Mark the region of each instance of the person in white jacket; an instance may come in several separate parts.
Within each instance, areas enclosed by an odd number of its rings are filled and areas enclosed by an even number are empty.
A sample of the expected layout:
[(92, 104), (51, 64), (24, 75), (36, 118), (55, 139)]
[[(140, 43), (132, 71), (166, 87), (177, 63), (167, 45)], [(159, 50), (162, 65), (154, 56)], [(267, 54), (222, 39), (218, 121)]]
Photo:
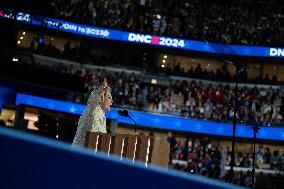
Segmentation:
[(73, 141), (72, 146), (84, 146), (85, 140), (86, 135), (87, 131), (96, 132), (106, 133), (106, 121), (105, 112), (107, 112), (110, 108), (112, 104), (112, 97), (109, 86), (108, 85), (106, 80), (104, 80), (104, 81), (99, 87), (94, 89), (91, 93), (87, 102), (87, 106), (84, 111), (79, 120), (77, 129), (76, 134)]

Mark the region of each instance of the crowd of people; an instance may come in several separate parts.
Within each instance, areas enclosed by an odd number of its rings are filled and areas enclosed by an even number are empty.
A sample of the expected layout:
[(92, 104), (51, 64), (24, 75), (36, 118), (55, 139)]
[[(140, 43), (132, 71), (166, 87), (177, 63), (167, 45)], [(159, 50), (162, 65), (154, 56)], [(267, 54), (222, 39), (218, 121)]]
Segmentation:
[[(201, 82), (191, 81), (174, 81), (168, 86), (157, 85), (143, 82), (144, 79), (134, 74), (127, 74), (123, 72), (110, 74), (106, 70), (102, 70), (95, 73), (89, 72), (85, 72), (83, 76), (89, 89), (96, 82), (104, 77), (109, 77), (111, 87), (114, 100), (114, 106), (140, 110), (144, 111), (167, 114), (192, 118), (209, 120), (227, 123), (233, 121), (234, 92), (232, 86), (219, 84), (219, 85), (206, 84)], [(261, 89), (256, 87), (250, 88), (245, 86), (239, 88), (237, 96), (237, 112), (238, 122), (244, 124), (255, 124), (268, 126), (281, 124), (283, 120), (283, 109), (282, 98), (280, 95), (280, 90), (276, 90), (271, 88)], [(91, 89), (85, 90), (89, 92)]]
[[(66, 43), (62, 52), (52, 44), (45, 44), (45, 42), (41, 43), (40, 42), (36, 49), (34, 40), (28, 49), (35, 53), (53, 57), (66, 59), (83, 63), (91, 64), (103, 66), (120, 66), (133, 69), (144, 70), (148, 71), (145, 65), (143, 66), (142, 58), (136, 55), (130, 54), (132, 55), (127, 54), (127, 59), (124, 54), (117, 54), (98, 56), (90, 53), (91, 49), (87, 44), (76, 46), (71, 49), (70, 42)], [(196, 67), (192, 67), (187, 70), (181, 68), (180, 63), (177, 63), (175, 67), (171, 68), (169, 65), (162, 69), (158, 64), (157, 67), (151, 67), (150, 72), (155, 72), (159, 74), (163, 74), (202, 79), (215, 81), (234, 82), (235, 78), (228, 70), (226, 64), (215, 70), (209, 70), (205, 68), (199, 63)], [(255, 78), (248, 78), (247, 70), (248, 66), (243, 68), (238, 80), (241, 83), (273, 84), (279, 84), (280, 82), (274, 74), (271, 79), (267, 74), (264, 76), (261, 74)], [(132, 63), (135, 62), (135, 65)]]
[[(53, 65), (50, 69), (61, 72), (80, 76), (84, 78), (85, 84), (85, 88), (84, 95), (72, 95), (68, 96), (68, 100), (80, 103), (84, 103), (93, 86), (100, 82), (104, 77), (108, 78), (112, 91), (114, 101), (113, 105), (117, 107), (133, 109), (142, 111), (160, 113), (199, 119), (209, 120), (227, 123), (233, 121), (234, 93), (234, 89), (230, 85), (222, 84), (213, 84), (209, 82), (177, 80), (171, 80), (170, 85), (164, 85), (154, 84), (144, 81), (143, 76), (124, 72), (117, 72), (100, 69), (90, 71), (82, 66), (78, 68), (72, 65), (67, 66), (62, 64), (57, 65)], [(237, 114), (238, 122), (243, 124), (262, 125), (268, 126), (275, 125), (281, 125), (283, 122), (283, 109), (282, 97), (279, 89), (251, 87), (243, 86), (238, 88), (237, 97)]]
[(279, 5), (279, 1), (241, 0), (228, 1), (220, 0), (215, 1), (203, 0), (184, 0), (180, 1), (168, 0), (157, 1), (151, 0), (116, 0), (98, 1), (90, 0), (86, 1), (80, 0), (74, 0), (70, 1), (62, 0), (50, 0), (48, 15), (52, 17), (57, 17), (83, 24), (92, 25), (107, 28), (123, 30), (151, 34), (199, 40), (204, 36), (210, 40), (233, 44), (256, 45), (277, 45), (281, 44), (280, 31), (280, 21), (284, 18), (283, 11), (283, 7)]
[[(221, 146), (220, 142), (212, 142), (208, 137), (202, 138), (193, 138), (182, 141), (177, 138), (173, 137), (169, 137), (168, 139), (171, 144), (172, 155), (171, 160), (181, 160), (190, 163), (195, 161), (196, 166), (204, 166), (207, 167), (206, 171), (208, 171), (208, 164), (212, 164), (209, 166), (212, 168), (220, 164), (222, 157), (222, 150), (226, 150), (225, 161), (225, 165), (228, 166), (231, 161), (231, 150), (227, 147)], [(272, 150), (268, 147), (264, 147), (263, 145), (259, 145), (256, 152), (256, 168), (260, 169), (264, 169), (279, 170), (283, 171), (284, 169), (283, 165), (284, 161), (284, 157), (281, 151), (277, 150)], [(251, 148), (246, 152), (240, 151), (236, 153), (235, 166), (239, 167), (250, 168), (252, 167), (252, 158), (253, 156)], [(198, 167), (190, 169), (195, 172)], [(202, 170), (199, 170), (199, 173), (202, 173)], [(202, 163), (202, 165), (198, 165), (198, 163)]]
[[(229, 172), (225, 170), (225, 166), (229, 166), (231, 154), (231, 150), (220, 143), (222, 142), (212, 141), (208, 137), (200, 138), (189, 138), (183, 141), (179, 138), (174, 137), (170, 132), (167, 140), (170, 142), (170, 167), (179, 170), (184, 171), (190, 174), (197, 174), (224, 181), (233, 183), (244, 186), (250, 187), (252, 183), (252, 173), (249, 169), (246, 173), (243, 171), (236, 172), (232, 178), (229, 177)], [(256, 169), (270, 169), (272, 170), (283, 171), (283, 154), (278, 151), (280, 150), (269, 150), (271, 148), (260, 145), (256, 153)], [(250, 149), (248, 152), (241, 151), (237, 151), (237, 155), (235, 161), (235, 167), (252, 168), (252, 153)], [(273, 176), (268, 174), (258, 173), (256, 177), (256, 184), (262, 183), (266, 179)]]
[[(90, 44), (84, 43), (72, 47), (69, 40), (64, 46), (64, 50), (60, 51), (56, 46), (51, 43), (47, 44), (45, 41), (41, 42), (34, 40), (32, 40), (28, 48), (21, 48), (21, 46), (17, 47), (22, 50), (26, 50), (33, 53), (67, 60), (74, 61), (86, 64), (91, 64), (105, 66), (119, 66), (132, 67), (136, 69), (141, 69), (142, 67), (141, 63), (138, 57), (134, 54), (127, 54), (127, 60), (125, 60), (125, 54), (115, 53), (106, 52), (105, 54), (99, 56), (91, 52), (93, 48)], [(133, 61), (137, 61), (135, 65), (133, 65)]]
[[(194, 68), (192, 67), (186, 71), (183, 67), (182, 69), (179, 63), (173, 69), (169, 68), (167, 68), (163, 70), (165, 74), (171, 75), (175, 75), (185, 77), (196, 78), (214, 81), (233, 82), (235, 82), (235, 76), (231, 74), (227, 68), (227, 65), (225, 64), (221, 67), (216, 69), (216, 71), (210, 70), (209, 70), (205, 68), (199, 64)], [(239, 75), (238, 82), (241, 83), (247, 83), (276, 84), (276, 85), (280, 83), (275, 75), (273, 75), (271, 79), (266, 73), (264, 77), (263, 78), (262, 74), (254, 78), (248, 78), (247, 69), (247, 67), (244, 67), (240, 73)]]

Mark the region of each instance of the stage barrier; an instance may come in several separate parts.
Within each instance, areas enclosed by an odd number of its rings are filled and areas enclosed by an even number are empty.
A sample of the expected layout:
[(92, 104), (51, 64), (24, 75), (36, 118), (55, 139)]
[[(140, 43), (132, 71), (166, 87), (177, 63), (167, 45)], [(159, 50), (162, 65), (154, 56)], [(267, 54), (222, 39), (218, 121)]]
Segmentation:
[(118, 157), (99, 152), (96, 153), (92, 150), (85, 149), (80, 147), (71, 147), (71, 145), (54, 140), (34, 135), (8, 128), (0, 127), (0, 189), (7, 189), (15, 188), (28, 189), (69, 189), (73, 188), (88, 189), (100, 188), (105, 189), (116, 188), (131, 189), (129, 188), (142, 189), (158, 189), (156, 188), (169, 189), (176, 188), (209, 189), (242, 188), (240, 187), (193, 175), (188, 175), (184, 173), (170, 170), (151, 165), (146, 168), (144, 163), (135, 162), (124, 159), (120, 160)]

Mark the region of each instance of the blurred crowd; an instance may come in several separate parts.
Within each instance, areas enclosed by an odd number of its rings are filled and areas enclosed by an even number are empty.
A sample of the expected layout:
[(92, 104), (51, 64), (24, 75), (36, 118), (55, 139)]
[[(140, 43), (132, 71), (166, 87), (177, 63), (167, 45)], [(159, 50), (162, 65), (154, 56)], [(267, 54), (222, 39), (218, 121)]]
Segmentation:
[[(229, 166), (231, 154), (229, 147), (226, 147), (219, 142), (213, 141), (206, 137), (202, 138), (189, 138), (183, 141), (179, 138), (174, 137), (170, 132), (167, 140), (170, 142), (170, 166), (175, 169), (184, 171), (190, 174), (196, 174), (240, 185), (250, 187), (252, 183), (252, 173), (250, 170), (246, 171), (236, 171), (233, 177), (230, 177), (230, 172), (225, 170), (225, 166)], [(267, 169), (283, 171), (283, 154), (278, 150), (272, 150), (268, 147), (264, 148), (261, 144), (256, 151), (256, 169)], [(248, 150), (248, 152), (240, 151), (236, 152), (235, 166), (252, 169), (252, 150)], [(276, 175), (257, 173), (256, 176), (256, 183), (258, 185), (267, 179), (268, 180), (273, 178), (275, 182)], [(271, 182), (269, 186), (271, 189), (273, 185)], [(283, 175), (282, 177), (278, 175), (278, 177), (283, 179)], [(262, 186), (258, 188), (264, 188), (265, 185)], [(269, 184), (268, 182), (263, 184)]]
[[(145, 83), (131, 75), (129, 76), (123, 73), (118, 73), (117, 76), (112, 76), (113, 80), (111, 84), (113, 96), (117, 106), (125, 105), (129, 108), (152, 112), (162, 113), (192, 118), (210, 120), (227, 123), (232, 121), (233, 117), (234, 95), (233, 89), (228, 85), (215, 85), (192, 81), (172, 81), (171, 86), (162, 86)], [(252, 88), (245, 87), (239, 87), (237, 97), (237, 110), (238, 122), (244, 124), (256, 124), (269, 126), (273, 124), (280, 124), (283, 120), (283, 108), (282, 99), (280, 96), (280, 92), (271, 88), (266, 89)]]
[[(71, 48), (70, 43), (71, 42), (67, 42), (64, 47), (64, 51), (62, 52), (50, 43), (51, 44), (40, 43), (36, 49), (33, 41), (28, 49), (33, 52), (39, 54), (76, 61), (84, 63), (105, 66), (114, 66), (116, 67), (121, 66), (127, 68), (142, 70), (147, 70), (140, 59), (142, 59), (135, 55), (127, 55), (127, 59), (121, 54), (97, 56), (89, 52), (90, 47), (86, 45), (82, 45)], [(228, 70), (226, 64), (216, 70), (209, 70), (199, 64), (194, 68), (192, 67), (187, 70), (181, 67), (179, 63), (174, 67), (172, 68), (168, 66), (164, 68), (151, 67), (150, 72), (155, 72), (159, 74), (175, 75), (178, 76), (210, 80), (215, 81), (234, 82), (235, 80), (234, 76)], [(255, 78), (248, 78), (247, 67), (245, 67), (240, 74), (239, 79), (239, 83), (245, 83), (280, 84), (277, 78), (274, 74), (271, 79), (267, 73), (263, 78), (262, 74), (261, 74)], [(132, 63), (135, 62), (135, 65)]]
[(256, 45), (276, 45), (281, 44), (280, 31), (280, 24), (284, 17), (283, 12), (283, 6), (280, 6), (280, 2), (275, 0), (271, 1), (251, 0), (236, 0), (232, 1), (218, 0), (214, 1), (206, 0), (183, 0), (179, 1), (171, 0), (98, 0), (100, 1), (90, 0), (86, 1), (80, 0), (74, 0), (70, 1), (62, 0), (51, 0), (49, 6), (49, 16), (64, 19), (83, 24), (115, 29), (151, 34), (192, 39), (201, 40), (203, 36), (210, 40), (233, 44)]
[[(131, 67), (135, 69), (142, 69), (141, 61), (136, 61), (140, 59), (134, 54), (127, 54), (127, 60), (123, 57), (126, 56), (119, 53), (112, 53), (108, 51), (104, 54), (99, 56), (94, 54), (92, 51), (92, 46), (86, 43), (84, 43), (72, 47), (69, 40), (64, 46), (64, 50), (62, 51), (55, 46), (51, 43), (48, 44), (44, 41), (40, 42), (33, 40), (28, 48), (20, 48), (23, 50), (27, 50), (34, 53), (51, 57), (75, 61), (86, 64), (90, 64), (106, 66), (118, 66)], [(133, 63), (135, 60), (137, 64), (133, 65)]]
[[(143, 81), (143, 77), (133, 74), (128, 74), (124, 72), (109, 72), (106, 70), (98, 70), (94, 73), (87, 70), (83, 70), (80, 74), (85, 80), (86, 96), (82, 99), (86, 100), (87, 96), (91, 91), (93, 86), (105, 77), (108, 79), (112, 88), (112, 94), (114, 99), (114, 106), (121, 107), (143, 111), (174, 115), (192, 118), (209, 120), (227, 123), (233, 121), (234, 91), (232, 86), (220, 84), (216, 85), (194, 81), (176, 81), (172, 80), (169, 86), (153, 84)], [(261, 89), (256, 87), (250, 88), (246, 86), (239, 87), (237, 97), (237, 114), (238, 122), (242, 124), (263, 125), (267, 126), (283, 124), (283, 113), (284, 109), (281, 96), (280, 91), (272, 88), (265, 88)]]
[[(76, 67), (72, 65), (67, 66), (62, 64), (57, 64), (48, 68), (55, 71), (80, 76), (85, 80), (85, 88), (84, 95), (77, 95), (71, 92), (67, 100), (84, 104), (94, 86), (96, 85), (106, 77), (111, 85), (114, 102), (114, 106), (122, 108), (135, 109), (135, 110), (173, 115), (192, 118), (209, 120), (227, 123), (233, 121), (234, 93), (233, 87), (227, 84), (196, 81), (192, 80), (188, 81), (182, 80), (171, 80), (169, 85), (154, 84), (145, 80), (146, 72), (143, 76), (134, 73), (110, 71), (103, 69), (89, 70), (81, 65)], [(263, 125), (267, 126), (283, 124), (283, 111), (284, 111), (280, 89), (274, 89), (271, 87), (266, 88), (248, 87), (244, 85), (238, 88), (237, 97), (237, 114), (238, 122), (242, 124)]]
[[(216, 81), (230, 82), (234, 82), (235, 81), (235, 77), (228, 71), (227, 66), (228, 65), (224, 65), (221, 67), (216, 69), (216, 71), (206, 69), (200, 64), (199, 64), (194, 68), (192, 67), (186, 71), (183, 67), (182, 69), (179, 63), (173, 69), (169, 68), (166, 68), (163, 72), (169, 75), (175, 75), (185, 77), (197, 78), (202, 79)], [(252, 83), (273, 84), (279, 84), (279, 82), (276, 76), (274, 74), (271, 79), (267, 73), (263, 78), (262, 74), (254, 78), (248, 78), (247, 69), (249, 67), (243, 67), (242, 72), (240, 72), (238, 80), (241, 83)]]

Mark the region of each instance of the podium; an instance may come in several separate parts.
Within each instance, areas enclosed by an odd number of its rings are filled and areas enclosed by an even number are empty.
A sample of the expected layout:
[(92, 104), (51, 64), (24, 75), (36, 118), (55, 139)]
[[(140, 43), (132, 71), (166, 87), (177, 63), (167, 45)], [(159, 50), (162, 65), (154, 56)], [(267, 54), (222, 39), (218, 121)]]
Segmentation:
[(153, 137), (141, 135), (118, 134), (104, 133), (91, 132), (87, 132), (85, 140), (85, 147), (91, 149), (95, 151), (100, 151), (104, 152), (108, 154), (113, 154), (121, 158), (126, 158), (135, 161), (139, 161), (147, 164), (151, 164), (164, 167), (168, 167), (169, 155), (170, 149), (170, 145), (165, 137), (161, 137), (157, 136)]

